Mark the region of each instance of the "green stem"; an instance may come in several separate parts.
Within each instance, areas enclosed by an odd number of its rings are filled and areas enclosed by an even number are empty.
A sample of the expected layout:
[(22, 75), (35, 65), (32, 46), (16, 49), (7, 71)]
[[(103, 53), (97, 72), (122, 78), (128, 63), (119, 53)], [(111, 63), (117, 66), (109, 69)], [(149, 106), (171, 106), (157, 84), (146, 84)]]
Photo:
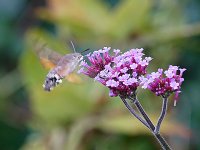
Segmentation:
[(167, 110), (167, 106), (168, 98), (163, 97), (163, 101), (161, 113), (159, 118), (154, 132), (157, 133), (159, 133), (161, 124), (166, 114)]
[[(172, 150), (168, 144), (165, 140), (160, 134), (159, 132), (155, 132), (155, 127), (150, 119), (142, 106), (138, 100), (135, 93), (133, 94), (135, 95), (131, 95), (134, 97), (129, 96), (131, 97), (127, 97), (131, 100), (132, 100), (133, 104), (134, 103), (138, 110), (141, 114), (145, 120), (149, 127), (149, 128), (152, 132), (152, 133), (157, 140), (161, 146), (163, 150)], [(163, 116), (162, 120), (164, 118)]]
[(124, 104), (131, 114), (134, 116), (148, 128), (150, 129), (149, 125), (147, 124), (145, 120), (140, 117), (135, 111), (128, 103), (126, 100), (126, 98), (122, 96), (120, 96), (121, 99)]

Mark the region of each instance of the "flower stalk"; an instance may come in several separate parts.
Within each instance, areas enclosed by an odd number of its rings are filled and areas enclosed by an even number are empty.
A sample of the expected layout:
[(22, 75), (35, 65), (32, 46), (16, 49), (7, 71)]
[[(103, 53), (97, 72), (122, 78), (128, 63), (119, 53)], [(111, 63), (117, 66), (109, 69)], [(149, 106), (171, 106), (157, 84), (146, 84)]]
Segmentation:
[(141, 114), (148, 124), (151, 130), (154, 131), (155, 128), (152, 122), (145, 111), (142, 106), (138, 100), (136, 96), (136, 93), (133, 94), (133, 95), (128, 98), (134, 103), (138, 110)]
[(134, 103), (138, 110), (145, 120), (146, 124), (148, 124), (148, 127), (161, 146), (163, 150), (171, 150), (170, 146), (168, 144), (165, 140), (160, 134), (159, 132), (160, 126), (163, 120), (166, 113), (166, 110), (167, 100), (164, 101), (163, 111), (162, 111), (158, 122), (159, 122), (159, 126), (157, 123), (157, 126), (155, 127), (150, 119), (142, 106), (138, 100), (135, 93), (134, 95), (133, 93), (133, 97), (129, 97), (130, 100)]
[(166, 117), (167, 108), (168, 98), (167, 97), (163, 97), (163, 100), (161, 113), (159, 118), (154, 132), (157, 133), (159, 133), (161, 124), (164, 119), (165, 115)]
[(127, 99), (122, 96), (120, 96), (121, 99), (124, 104), (131, 114), (135, 117), (144, 125), (148, 128), (150, 129), (148, 122), (147, 124), (146, 121), (142, 118), (141, 118), (131, 106), (132, 105), (128, 105), (130, 104), (125, 100)]

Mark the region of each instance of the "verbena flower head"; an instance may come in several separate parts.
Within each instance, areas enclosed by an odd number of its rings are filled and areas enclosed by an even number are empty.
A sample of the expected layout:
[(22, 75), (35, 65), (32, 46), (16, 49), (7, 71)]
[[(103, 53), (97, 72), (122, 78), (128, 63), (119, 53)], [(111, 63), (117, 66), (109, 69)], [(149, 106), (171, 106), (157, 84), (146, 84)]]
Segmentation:
[(132, 49), (122, 54), (121, 54), (120, 50), (116, 49), (112, 50), (112, 55), (108, 52), (112, 49), (110, 48), (104, 47), (104, 48), (87, 55), (87, 57), (89, 61), (89, 63), (85, 62), (87, 61), (82, 61), (80, 65), (82, 67), (79, 71), (79, 73), (82, 73), (98, 81), (109, 88), (110, 90), (109, 96), (115, 96), (122, 95), (126, 96), (130, 95), (136, 90), (140, 83), (139, 77), (142, 75), (146, 74), (146, 69), (149, 63), (152, 59), (153, 58), (149, 57), (142, 58), (144, 54), (142, 53), (143, 49)]
[[(109, 52), (111, 48), (109, 47), (104, 47), (104, 48), (97, 51), (95, 51), (91, 54), (90, 52), (88, 55), (85, 56), (88, 58), (89, 62), (89, 65), (85, 60), (81, 61), (80, 66), (84, 67), (80, 69), (79, 72), (80, 73), (82, 73), (89, 76), (89, 77), (94, 78), (99, 74), (99, 72), (105, 69), (105, 65), (109, 64), (114, 58), (116, 56), (111, 56), (109, 53)], [(118, 55), (117, 51), (115, 54)]]
[(150, 90), (156, 94), (157, 96), (168, 97), (171, 93), (175, 92), (175, 104), (178, 98), (178, 94), (182, 91), (180, 91), (182, 82), (184, 81), (184, 78), (182, 77), (183, 73), (186, 69), (182, 69), (177, 66), (174, 66), (170, 65), (168, 69), (169, 70), (164, 71), (165, 77), (164, 77), (163, 73), (163, 69), (158, 69), (158, 71), (157, 72), (153, 72), (145, 77), (144, 76), (140, 77), (142, 88), (146, 89), (146, 88)]

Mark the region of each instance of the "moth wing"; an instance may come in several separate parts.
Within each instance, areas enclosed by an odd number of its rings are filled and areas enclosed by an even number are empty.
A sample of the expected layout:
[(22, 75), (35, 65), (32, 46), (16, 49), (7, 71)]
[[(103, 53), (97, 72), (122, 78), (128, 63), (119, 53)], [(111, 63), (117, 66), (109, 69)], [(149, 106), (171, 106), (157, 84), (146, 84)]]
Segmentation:
[(64, 55), (58, 63), (56, 68), (58, 68), (57, 70), (58, 74), (62, 76), (63, 77), (65, 77), (72, 73), (73, 73), (77, 66), (79, 61), (77, 56), (76, 56), (73, 54), (67, 54), (65, 55)]
[(45, 58), (40, 58), (40, 61), (42, 65), (45, 69), (49, 69), (49, 70), (55, 67), (57, 65), (55, 64), (49, 60)]
[(75, 73), (71, 73), (69, 74), (65, 77), (66, 79), (67, 80), (72, 83), (74, 83), (78, 84), (82, 83), (82, 79), (76, 74)]
[(39, 46), (37, 46), (36, 51), (36, 52), (39, 57), (40, 61), (44, 68), (49, 69), (50, 69), (54, 68), (62, 57), (62, 55), (54, 51), (47, 47), (46, 48), (44, 44), (43, 46), (41, 45)]
[(72, 83), (81, 83), (81, 79), (77, 74), (73, 72), (74, 70), (70, 65), (68, 61), (68, 60), (64, 60), (59, 61), (59, 63), (56, 68), (58, 68), (57, 71), (57, 73), (63, 77), (68, 81)]

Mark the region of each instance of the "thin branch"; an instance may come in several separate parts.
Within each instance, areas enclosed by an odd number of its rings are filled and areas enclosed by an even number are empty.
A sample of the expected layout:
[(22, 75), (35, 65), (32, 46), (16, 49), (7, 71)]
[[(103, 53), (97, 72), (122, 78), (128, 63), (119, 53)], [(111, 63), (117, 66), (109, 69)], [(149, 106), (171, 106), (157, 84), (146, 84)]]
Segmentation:
[(133, 115), (141, 122), (148, 128), (150, 129), (149, 126), (144, 119), (141, 118), (129, 104), (126, 100), (127, 99), (122, 96), (120, 96), (121, 100), (122, 100), (126, 107), (130, 112), (132, 115)]
[(148, 127), (149, 125), (151, 132), (152, 130), (152, 133), (160, 144), (163, 150), (172, 150), (168, 144), (160, 134), (161, 133), (157, 133), (153, 130), (155, 130), (155, 127), (150, 119), (144, 110), (142, 106), (139, 101), (138, 102), (135, 92), (133, 96), (132, 94), (133, 97), (128, 97), (135, 105), (141, 114), (148, 124)]
[(155, 127), (150, 119), (145, 111), (140, 103), (137, 99), (135, 94), (134, 93), (134, 97), (129, 97), (130, 101), (131, 99), (132, 101), (136, 106), (139, 111), (142, 115), (148, 124), (151, 130), (154, 131), (155, 129)]
[(159, 118), (154, 132), (157, 133), (159, 133), (161, 124), (166, 114), (167, 110), (167, 106), (168, 98), (163, 97), (163, 99), (162, 110)]
[(158, 133), (154, 133), (154, 135), (160, 144), (163, 150), (173, 150), (171, 148), (162, 136)]

